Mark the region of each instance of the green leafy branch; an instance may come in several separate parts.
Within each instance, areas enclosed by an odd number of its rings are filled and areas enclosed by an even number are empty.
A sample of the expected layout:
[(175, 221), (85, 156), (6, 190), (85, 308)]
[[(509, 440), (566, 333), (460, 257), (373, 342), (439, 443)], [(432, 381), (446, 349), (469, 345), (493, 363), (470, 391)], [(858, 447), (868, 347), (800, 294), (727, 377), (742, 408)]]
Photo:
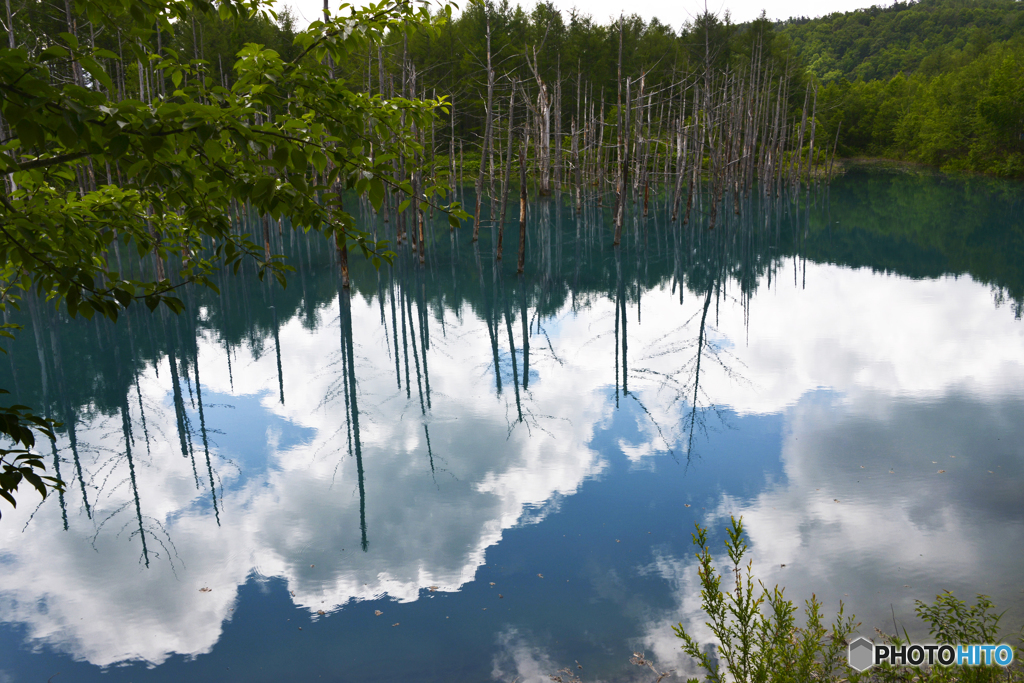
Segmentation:
[(825, 681), (835, 680), (838, 674), (848, 674), (845, 658), (848, 637), (857, 627), (853, 617), (845, 617), (842, 601), (834, 623), (828, 626), (824, 622), (820, 603), (814, 595), (805, 604), (805, 626), (796, 626), (797, 607), (784, 596), (784, 590), (776, 586), (769, 591), (760, 581), (755, 588), (751, 561), (744, 567), (742, 561), (748, 549), (744, 536), (742, 520), (732, 517), (725, 544), (735, 580), (735, 587), (729, 593), (722, 590), (722, 576), (716, 571), (707, 538), (707, 529), (697, 524), (691, 539), (696, 547), (703, 609), (710, 619), (706, 624), (716, 639), (723, 666), (711, 647), (702, 646), (680, 623), (672, 627), (676, 635), (683, 641), (682, 649), (705, 671), (705, 680), (714, 683), (730, 680), (746, 683)]
[[(17, 504), (13, 494), (24, 479), (46, 499), (49, 489), (64, 491), (64, 483), (57, 478), (41, 474), (46, 470), (40, 455), (32, 452), (35, 442), (34, 430), (54, 439), (53, 428), (60, 425), (49, 420), (33, 415), (28, 407), (20, 405), (14, 405), (9, 407), (0, 407), (0, 434), (13, 441), (13, 448), (0, 448), (0, 496), (16, 508)], [(0, 389), (0, 393), (7, 394), (7, 391)]]

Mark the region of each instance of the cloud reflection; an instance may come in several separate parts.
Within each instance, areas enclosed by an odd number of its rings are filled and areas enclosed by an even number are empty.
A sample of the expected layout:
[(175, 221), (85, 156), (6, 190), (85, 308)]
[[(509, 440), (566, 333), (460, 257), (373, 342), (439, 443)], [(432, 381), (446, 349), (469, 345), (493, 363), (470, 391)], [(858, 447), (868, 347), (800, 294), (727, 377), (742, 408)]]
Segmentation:
[[(455, 592), (474, 579), (488, 549), (516, 524), (537, 523), (609, 466), (590, 445), (614, 416), (616, 301), (594, 296), (578, 317), (567, 303), (544, 324), (548, 339), (531, 344), (529, 389), (495, 391), (493, 334), (471, 308), (446, 313), (446, 327), (430, 330), (429, 385), (395, 365), (397, 330), (381, 328), (377, 301), (354, 298), (351, 309), (363, 474), (348, 450), (350, 435), (337, 301), (315, 313), (325, 323), (312, 331), (298, 319), (283, 321), (278, 332), (282, 359), (238, 349), (229, 378), (221, 341), (211, 332), (198, 341), (204, 394), (247, 409), (218, 422), (218, 409), (208, 408), (205, 420), (214, 430), (211, 461), (220, 514), (216, 524), (209, 484), (178, 447), (169, 372), (149, 368), (138, 380), (152, 441), (147, 454), (138, 433), (124, 437), (118, 416), (95, 414), (78, 428), (94, 510), (90, 520), (74, 487), (67, 494), (71, 532), (64, 532), (52, 498), (29, 523), (30, 508), (9, 513), (0, 529), (5, 577), (0, 616), (25, 625), (29, 639), (102, 667), (129, 659), (159, 664), (175, 653), (193, 657), (211, 650), (232, 614), (238, 589), (253, 573), (284, 578), (295, 604), (315, 613), (385, 596), (400, 602), (416, 601), (430, 585)], [(706, 364), (700, 382), (709, 400), (739, 415), (784, 413), (786, 428), (782, 457), (786, 479), (748, 500), (725, 494), (707, 522), (719, 526), (729, 513), (745, 515), (761, 577), (786, 584), (795, 598), (816, 590), (830, 608), (846, 593), (862, 620), (877, 618), (883, 600), (897, 594), (902, 613), (940, 588), (972, 589), (991, 576), (992, 593), (1009, 591), (1023, 526), (1019, 504), (1022, 431), (1018, 387), (1024, 386), (1024, 336), (1019, 323), (991, 306), (989, 290), (965, 278), (913, 281), (862, 271), (810, 265), (807, 291), (780, 285), (763, 292), (748, 313), (725, 295), (707, 330), (736, 366)], [(643, 323), (629, 322), (628, 392), (645, 407), (637, 416), (638, 439), (618, 439), (620, 451), (637, 466), (672, 449), (685, 454), (688, 399), (666, 376), (684, 386), (703, 297), (689, 296), (682, 308), (666, 286), (643, 294)], [(674, 588), (675, 604), (643, 618), (642, 644), (664, 668), (686, 669), (668, 625), (681, 619), (699, 625), (696, 574), (688, 555), (654, 557), (654, 567)], [(531, 680), (551, 673), (551, 658), (512, 627), (500, 632), (494, 676)], [(124, 454), (125, 438), (134, 438), (141, 518), (136, 517)], [(267, 447), (266, 465), (251, 467), (252, 453), (232, 452), (234, 442), (253, 439)], [(414, 342), (438, 312), (415, 316), (409, 304), (409, 338)], [(510, 333), (523, 361), (520, 325), (499, 325), (501, 344)], [(146, 536), (151, 564), (145, 568), (139, 548)], [(433, 397), (430, 411), (419, 404), (418, 390)], [(131, 420), (141, 422), (140, 406), (130, 403)], [(964, 454), (998, 454), (983, 463)]]
[[(1003, 626), (1011, 629), (1024, 619), (1024, 587), (1019, 580), (1020, 548), (1024, 543), (1024, 513), (1019, 504), (1024, 478), (1024, 424), (1018, 418), (1024, 411), (1024, 400), (1018, 396), (986, 401), (959, 392), (925, 402), (866, 391), (850, 401), (829, 392), (810, 392), (786, 413), (787, 432), (781, 453), (786, 479), (748, 500), (726, 495), (703, 522), (720, 536), (731, 515), (742, 516), (751, 542), (755, 575), (767, 585), (781, 585), (800, 606), (814, 592), (823, 603), (826, 617), (834, 616), (841, 600), (862, 624), (861, 633), (873, 634), (875, 626), (893, 632), (893, 621), (919, 639), (929, 635), (914, 613), (916, 599), (929, 602), (944, 589), (970, 601), (979, 593), (997, 596), (997, 609), (1007, 610)], [(655, 567), (673, 586), (676, 606), (646, 624), (643, 641), (666, 666), (686, 663), (669, 626), (680, 620), (704, 642), (714, 642), (700, 609), (699, 580), (694, 563), (670, 556), (656, 558)], [(717, 566), (724, 567), (727, 561), (722, 551)], [(733, 575), (726, 573), (722, 582), (731, 585)]]

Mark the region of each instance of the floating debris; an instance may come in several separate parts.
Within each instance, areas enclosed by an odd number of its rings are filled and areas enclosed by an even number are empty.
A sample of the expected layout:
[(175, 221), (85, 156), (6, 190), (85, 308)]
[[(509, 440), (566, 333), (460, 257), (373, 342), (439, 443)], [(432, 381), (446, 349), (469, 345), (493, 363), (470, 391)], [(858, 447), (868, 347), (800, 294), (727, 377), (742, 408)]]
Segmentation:
[(320, 609), (321, 610), (317, 610), (317, 614), (321, 616), (323, 616), (327, 613), (324, 610)]
[(211, 588), (207, 587), (203, 587), (199, 589), (199, 592), (211, 592), (212, 590)]
[(384, 613), (383, 612), (379, 610), (375, 610), (374, 614), (376, 615), (374, 616), (380, 616)]
[(538, 572), (537, 576), (542, 579), (544, 578), (543, 574), (539, 573)]

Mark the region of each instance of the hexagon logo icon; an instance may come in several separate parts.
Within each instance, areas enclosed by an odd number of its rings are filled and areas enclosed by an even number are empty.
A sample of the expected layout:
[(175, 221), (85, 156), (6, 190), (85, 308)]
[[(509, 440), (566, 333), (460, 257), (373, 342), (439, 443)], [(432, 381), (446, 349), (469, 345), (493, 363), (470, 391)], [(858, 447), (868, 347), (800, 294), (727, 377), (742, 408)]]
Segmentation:
[(848, 660), (850, 667), (859, 672), (865, 671), (873, 665), (873, 643), (865, 637), (860, 637), (849, 644), (848, 656)]

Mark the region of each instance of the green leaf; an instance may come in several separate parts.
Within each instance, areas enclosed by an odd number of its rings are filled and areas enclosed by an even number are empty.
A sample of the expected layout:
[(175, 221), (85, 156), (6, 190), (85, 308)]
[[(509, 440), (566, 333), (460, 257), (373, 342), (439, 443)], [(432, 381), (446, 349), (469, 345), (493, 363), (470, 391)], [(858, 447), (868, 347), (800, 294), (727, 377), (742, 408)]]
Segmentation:
[(327, 165), (328, 161), (327, 157), (322, 152), (318, 150), (312, 156), (311, 162), (318, 173), (323, 173)]
[(275, 150), (273, 157), (274, 166), (282, 171), (288, 166), (290, 157), (288, 148), (284, 146), (278, 146)]
[(301, 147), (297, 146), (290, 151), (290, 161), (291, 169), (300, 172), (305, 172), (308, 168), (309, 161), (308, 163), (306, 156)]
[(128, 149), (131, 141), (127, 135), (117, 135), (108, 142), (108, 150), (113, 160), (118, 160), (125, 154)]
[(377, 177), (370, 179), (368, 195), (371, 203), (375, 210), (379, 211), (383, 203), (385, 195), (385, 188), (383, 182)]
[(218, 140), (211, 138), (204, 143), (204, 150), (210, 159), (215, 162), (220, 161), (226, 151)]
[(121, 305), (125, 307), (129, 306), (132, 300), (132, 294), (121, 288), (115, 288), (113, 292), (114, 297)]
[(175, 314), (180, 314), (185, 310), (183, 302), (178, 298), (171, 296), (164, 296), (162, 300), (165, 305)]
[(253, 189), (253, 199), (259, 202), (264, 203), (273, 193), (276, 183), (275, 178), (264, 177), (257, 181)]
[(58, 45), (52, 45), (44, 49), (40, 54), (39, 59), (43, 62), (55, 59), (61, 59), (69, 57), (70, 53), (66, 48)]
[(43, 129), (33, 120), (26, 118), (17, 122), (15, 126), (16, 131), (22, 143), (25, 147), (32, 148), (43, 145), (44, 139)]
[(75, 148), (79, 140), (79, 135), (68, 125), (64, 124), (59, 127), (57, 131), (57, 135), (63, 145), (67, 148)]
[(66, 32), (62, 32), (58, 34), (71, 48), (73, 50), (77, 50), (79, 46), (78, 40), (73, 34)]
[(93, 78), (98, 81), (110, 92), (114, 91), (115, 87), (111, 78), (101, 66), (91, 56), (81, 55), (78, 60), (82, 67), (86, 69)]

